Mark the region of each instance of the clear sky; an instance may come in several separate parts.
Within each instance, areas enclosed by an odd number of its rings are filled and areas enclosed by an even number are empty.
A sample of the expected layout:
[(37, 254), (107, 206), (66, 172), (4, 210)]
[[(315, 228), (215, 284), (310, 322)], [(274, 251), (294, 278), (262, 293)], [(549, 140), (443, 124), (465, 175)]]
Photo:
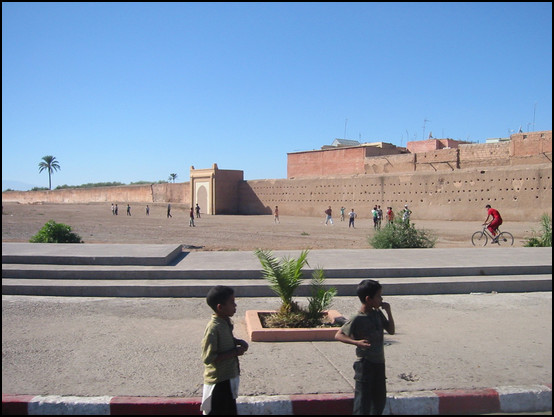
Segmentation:
[(62, 168), (52, 175), (52, 186), (118, 181), (124, 183), (167, 180), (172, 172), (178, 174), (176, 182), (188, 182), (190, 166), (209, 168), (216, 162), (220, 169), (243, 169), (245, 179), (286, 178), (287, 153), (321, 148), (339, 137), (366, 142), (387, 142), (406, 147), (407, 141), (446, 137), (483, 143), (487, 138), (506, 137), (517, 131), (552, 130), (552, 3), (478, 3), (2, 3), (2, 189), (9, 180), (47, 188), (48, 174), (37, 170), (43, 156), (54, 155)]

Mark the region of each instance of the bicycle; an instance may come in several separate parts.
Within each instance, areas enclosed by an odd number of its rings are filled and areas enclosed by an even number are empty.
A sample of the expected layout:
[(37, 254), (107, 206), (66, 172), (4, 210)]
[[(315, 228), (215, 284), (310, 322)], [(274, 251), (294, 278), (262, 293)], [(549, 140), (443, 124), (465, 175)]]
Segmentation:
[(497, 228), (497, 234), (494, 238), (487, 228), (488, 225), (483, 225), (483, 230), (473, 233), (471, 239), (473, 246), (486, 246), (490, 237), (492, 243), (496, 243), (500, 246), (513, 246), (514, 238), (512, 234), (508, 232), (501, 232)]

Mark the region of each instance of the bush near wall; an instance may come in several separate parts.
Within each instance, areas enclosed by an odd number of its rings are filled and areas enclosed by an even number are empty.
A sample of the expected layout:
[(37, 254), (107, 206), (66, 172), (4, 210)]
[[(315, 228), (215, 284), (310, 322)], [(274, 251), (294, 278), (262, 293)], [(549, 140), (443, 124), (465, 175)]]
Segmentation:
[(30, 243), (83, 243), (79, 235), (71, 231), (71, 227), (62, 223), (57, 223), (53, 220), (49, 220), (39, 231), (39, 232), (30, 239)]

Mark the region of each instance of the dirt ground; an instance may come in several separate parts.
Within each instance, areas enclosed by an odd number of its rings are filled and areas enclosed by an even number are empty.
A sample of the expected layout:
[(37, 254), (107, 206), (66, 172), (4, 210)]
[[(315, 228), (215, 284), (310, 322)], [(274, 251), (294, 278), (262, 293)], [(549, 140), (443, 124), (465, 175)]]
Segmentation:
[[(371, 248), (367, 239), (374, 234), (372, 220), (360, 213), (355, 223), (355, 229), (349, 228), (347, 219), (341, 221), (339, 217), (333, 217), (334, 224), (325, 226), (323, 217), (280, 216), (280, 223), (276, 223), (271, 215), (246, 216), (232, 215), (203, 215), (195, 221), (195, 227), (189, 227), (189, 212), (184, 205), (172, 204), (172, 217), (168, 218), (166, 204), (150, 204), (150, 215), (146, 217), (145, 204), (131, 204), (131, 216), (126, 215), (126, 206), (121, 205), (117, 216), (111, 214), (111, 203), (69, 204), (29, 204), (5, 203), (2, 212), (2, 242), (28, 242), (49, 219), (69, 225), (87, 243), (114, 243), (183, 244), (189, 250), (253, 250), (257, 248), (278, 250), (291, 249), (356, 249)], [(472, 247), (471, 238), (472, 233), (481, 229), (481, 221), (440, 221), (418, 220), (415, 212), (411, 218), (417, 229), (424, 229), (437, 237), (436, 248), (461, 247)], [(515, 239), (514, 246), (521, 248), (534, 231), (540, 231), (540, 222), (515, 222), (505, 219), (501, 229), (512, 233)], [(483, 211), (483, 221), (487, 215)]]

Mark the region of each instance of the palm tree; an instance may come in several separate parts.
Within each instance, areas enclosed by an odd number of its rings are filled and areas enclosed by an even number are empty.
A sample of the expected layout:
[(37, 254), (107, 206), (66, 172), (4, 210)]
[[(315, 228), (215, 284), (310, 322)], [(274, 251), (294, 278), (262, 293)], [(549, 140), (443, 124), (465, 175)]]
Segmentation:
[(169, 177), (169, 180), (173, 182), (174, 184), (175, 182), (176, 177), (177, 179), (177, 174), (175, 173), (171, 173)]
[(59, 164), (55, 157), (50, 155), (47, 155), (42, 158), (43, 161), (38, 164), (39, 166), (39, 173), (43, 171), (43, 170), (47, 170), (49, 177), (49, 190), (51, 190), (51, 174), (55, 171), (61, 169)]
[(285, 314), (299, 311), (299, 307), (293, 300), (293, 296), (296, 289), (301, 285), (303, 278), (302, 268), (309, 263), (307, 261), (308, 250), (303, 250), (298, 259), (290, 258), (284, 258), (279, 260), (274, 257), (271, 251), (257, 249), (255, 253), (262, 265), (262, 274), (270, 283), (270, 287), (281, 299), (280, 313)]

